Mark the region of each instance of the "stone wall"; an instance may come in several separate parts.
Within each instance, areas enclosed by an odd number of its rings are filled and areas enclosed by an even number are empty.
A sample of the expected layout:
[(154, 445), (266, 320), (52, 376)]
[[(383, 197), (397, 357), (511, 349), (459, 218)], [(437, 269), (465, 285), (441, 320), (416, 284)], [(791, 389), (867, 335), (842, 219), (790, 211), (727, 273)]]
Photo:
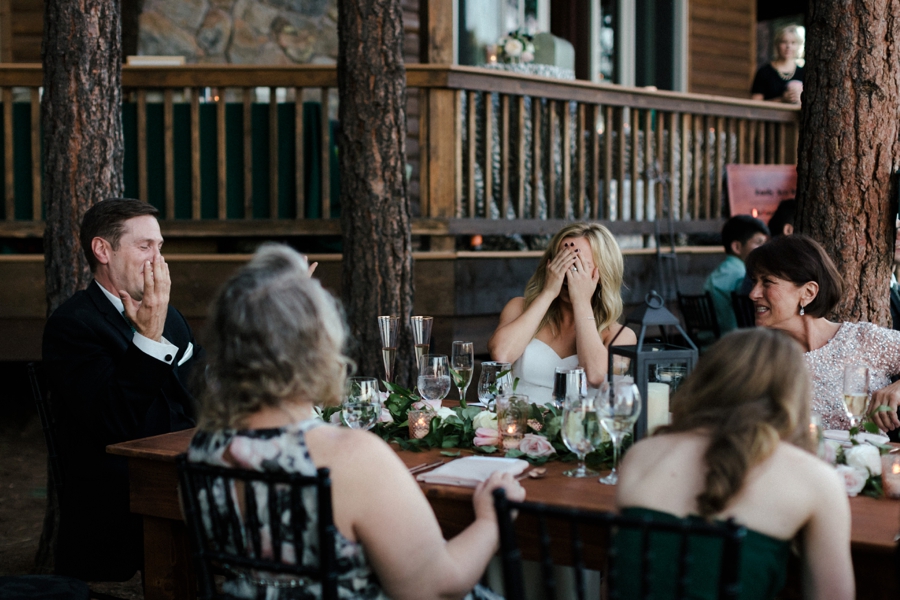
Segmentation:
[(188, 63), (217, 63), (282, 65), (293, 64), (334, 64), (338, 55), (337, 17), (337, 0), (144, 0), (144, 9), (140, 16), (139, 55), (183, 55)]

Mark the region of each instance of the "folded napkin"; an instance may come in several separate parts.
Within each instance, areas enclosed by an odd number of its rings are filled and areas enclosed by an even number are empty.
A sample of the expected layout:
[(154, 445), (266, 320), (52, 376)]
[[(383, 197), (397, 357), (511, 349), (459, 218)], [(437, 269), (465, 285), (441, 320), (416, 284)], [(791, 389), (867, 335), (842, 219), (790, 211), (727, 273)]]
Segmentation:
[[(822, 433), (825, 439), (832, 440), (839, 442), (843, 445), (848, 447), (852, 445), (850, 441), (849, 431), (843, 430), (826, 430)], [(890, 441), (888, 437), (883, 435), (864, 432), (860, 432), (856, 436), (858, 442), (863, 443), (869, 442), (877, 444), (886, 444)]]
[(473, 456), (455, 460), (445, 464), (432, 471), (418, 475), (417, 480), (427, 483), (462, 486), (475, 488), (480, 482), (487, 480), (495, 472), (511, 473), (517, 475), (523, 472), (528, 466), (528, 462), (520, 459), (508, 458)]

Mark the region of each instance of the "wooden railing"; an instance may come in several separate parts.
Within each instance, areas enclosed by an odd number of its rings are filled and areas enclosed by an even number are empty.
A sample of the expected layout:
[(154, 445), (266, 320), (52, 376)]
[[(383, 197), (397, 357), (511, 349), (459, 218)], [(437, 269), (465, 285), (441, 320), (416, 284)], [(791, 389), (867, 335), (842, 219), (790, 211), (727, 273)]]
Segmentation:
[[(478, 233), (548, 233), (562, 221), (580, 218), (603, 220), (619, 232), (650, 233), (653, 220), (672, 214), (682, 232), (717, 228), (724, 209), (724, 165), (731, 163), (796, 163), (798, 108), (776, 104), (540, 78), (480, 68), (407, 64), (409, 144), (414, 233), (438, 236)], [(336, 117), (337, 71), (331, 66), (276, 67), (203, 66), (123, 68), (123, 119), (126, 131), (126, 191), (160, 207), (168, 236), (332, 235), (341, 231), (332, 204), (333, 146), (331, 121)], [(3, 217), (0, 236), (31, 236), (42, 232), (40, 186), (39, 65), (0, 65), (0, 97), (3, 107)], [(305, 101), (319, 103), (319, 119), (306, 120)], [(261, 103), (259, 89), (269, 91)]]

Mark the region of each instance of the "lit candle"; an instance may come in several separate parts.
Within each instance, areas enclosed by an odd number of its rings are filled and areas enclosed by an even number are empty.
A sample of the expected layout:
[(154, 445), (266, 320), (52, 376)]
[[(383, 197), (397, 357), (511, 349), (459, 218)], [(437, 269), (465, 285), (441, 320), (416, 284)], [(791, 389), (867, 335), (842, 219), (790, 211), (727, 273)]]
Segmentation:
[(894, 454), (881, 455), (882, 465), (882, 483), (884, 492), (887, 498), (900, 499), (900, 455)]
[(669, 385), (665, 383), (653, 382), (648, 382), (647, 417), (647, 431), (652, 434), (657, 427), (669, 424)]
[(409, 432), (409, 437), (413, 439), (421, 439), (428, 435), (430, 431), (430, 423), (434, 414), (427, 411), (418, 411), (414, 410), (408, 412)]

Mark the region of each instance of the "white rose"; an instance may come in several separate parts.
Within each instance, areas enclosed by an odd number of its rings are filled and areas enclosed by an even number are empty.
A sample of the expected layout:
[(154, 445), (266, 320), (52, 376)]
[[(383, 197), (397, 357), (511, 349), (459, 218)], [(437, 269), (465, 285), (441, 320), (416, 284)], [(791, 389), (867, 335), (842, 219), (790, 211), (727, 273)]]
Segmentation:
[(525, 434), (519, 445), (519, 450), (532, 457), (542, 457), (549, 456), (555, 453), (555, 450), (549, 441), (543, 436), (535, 434)]
[(838, 465), (836, 468), (837, 472), (844, 480), (846, 491), (849, 497), (855, 497), (864, 487), (868, 477), (866, 472), (862, 472), (848, 465)]
[(833, 465), (837, 465), (837, 457), (838, 451), (841, 447), (841, 443), (833, 440), (824, 440), (824, 460)]
[(473, 419), (473, 426), (475, 429), (482, 428), (497, 430), (498, 427), (496, 414), (486, 410), (477, 414)]
[(381, 411), (381, 414), (379, 418), (379, 422), (389, 423), (393, 423), (393, 417), (389, 409), (384, 406)]
[(331, 414), (329, 421), (330, 423), (339, 425), (342, 424), (341, 415), (341, 411), (339, 410)]
[(514, 58), (520, 56), (524, 50), (524, 46), (522, 42), (517, 39), (512, 38), (508, 40), (504, 45), (504, 52), (509, 56)]
[(442, 421), (446, 420), (449, 416), (455, 416), (455, 412), (450, 408), (446, 407), (442, 407), (437, 410), (436, 416), (441, 417)]
[(862, 472), (868, 471), (870, 476), (881, 476), (881, 461), (879, 449), (869, 444), (862, 444), (853, 447), (845, 451), (847, 465), (852, 467)]
[(525, 63), (529, 63), (533, 61), (534, 59), (534, 54), (531, 52), (525, 51), (522, 55), (522, 61)]

